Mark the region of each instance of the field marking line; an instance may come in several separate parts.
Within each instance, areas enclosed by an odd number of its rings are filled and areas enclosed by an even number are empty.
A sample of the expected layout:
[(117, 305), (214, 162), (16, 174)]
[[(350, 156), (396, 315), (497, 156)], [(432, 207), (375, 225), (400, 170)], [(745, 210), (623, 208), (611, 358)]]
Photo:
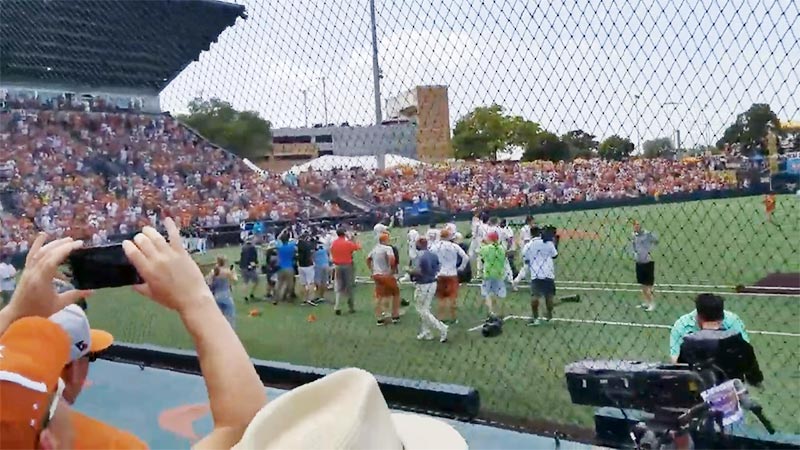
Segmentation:
[[(703, 290), (679, 290), (655, 289), (655, 293), (686, 294), (702, 294), (707, 293), (730, 296), (770, 297), (800, 297), (800, 293), (796, 294), (780, 294), (760, 293), (722, 292), (718, 292)], [(616, 292), (641, 292), (641, 289), (619, 288), (596, 287), (562, 286), (558, 280), (557, 285), (559, 289), (569, 291), (593, 291)], [(372, 280), (367, 277), (356, 277), (356, 283), (369, 284)], [(474, 283), (465, 283), (461, 286), (480, 287), (482, 284)], [(409, 285), (414, 285), (410, 282), (401, 282), (398, 284)]]
[[(677, 287), (700, 288), (729, 289), (733, 289), (737, 286), (731, 285), (696, 284), (665, 283), (657, 283), (656, 287), (662, 286)], [(576, 284), (593, 284), (604, 285), (627, 286), (639, 286), (639, 283), (627, 282), (597, 281), (569, 280), (565, 280), (563, 281), (559, 280), (559, 283)]]
[[(642, 328), (672, 329), (671, 325), (625, 322), (598, 320), (577, 319), (565, 318), (553, 318), (552, 321), (557, 322), (576, 323), (631, 327)], [(795, 337), (800, 337), (800, 333), (753, 330), (748, 330), (748, 334), (755, 334), (772, 336)], [(529, 320), (533, 317), (528, 316), (514, 315), (508, 315), (503, 320), (505, 321), (510, 319), (525, 320)], [(476, 331), (482, 328), (483, 323), (467, 330), (469, 331)]]

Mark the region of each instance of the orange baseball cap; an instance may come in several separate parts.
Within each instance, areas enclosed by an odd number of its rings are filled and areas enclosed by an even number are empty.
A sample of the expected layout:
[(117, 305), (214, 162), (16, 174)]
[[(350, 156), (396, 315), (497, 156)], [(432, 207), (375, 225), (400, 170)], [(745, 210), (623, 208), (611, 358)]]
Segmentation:
[(58, 389), (61, 372), (70, 359), (70, 338), (58, 325), (44, 318), (36, 317), (29, 317), (14, 321), (0, 337), (0, 448), (34, 448), (38, 435), (49, 416), (54, 396), (58, 395)]
[(499, 239), (499, 234), (495, 231), (493, 231), (489, 233), (487, 237), (487, 240), (491, 242), (497, 242)]

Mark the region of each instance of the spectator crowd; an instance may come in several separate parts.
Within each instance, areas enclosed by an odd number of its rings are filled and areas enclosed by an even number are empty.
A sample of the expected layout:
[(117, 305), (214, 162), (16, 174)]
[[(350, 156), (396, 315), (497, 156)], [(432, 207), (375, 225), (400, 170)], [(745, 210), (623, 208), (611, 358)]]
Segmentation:
[(331, 184), (364, 200), (383, 206), (391, 206), (402, 202), (427, 201), (433, 206), (456, 212), (478, 209), (495, 209), (542, 205), (546, 203), (567, 203), (605, 199), (632, 198), (705, 190), (709, 191), (733, 188), (736, 184), (709, 169), (703, 160), (634, 159), (629, 161), (579, 160), (555, 162), (541, 161), (522, 163), (453, 162), (444, 164), (395, 167), (380, 171), (366, 171), (360, 168), (303, 173), (299, 176), (299, 185), (313, 191), (321, 191)]
[(129, 233), (155, 223), (163, 214), (179, 218), (183, 227), (192, 224), (207, 226), (239, 224), (242, 220), (268, 218), (275, 220), (339, 214), (337, 205), (323, 204), (284, 182), (278, 174), (256, 173), (234, 155), (210, 144), (169, 116), (155, 116), (136, 113), (113, 113), (29, 108), (0, 111), (0, 189), (3, 193), (0, 242), (5, 253), (25, 252), (36, 230), (44, 230), (52, 235), (88, 239), (97, 244), (103, 243), (111, 235)]
[(149, 115), (97, 101), (88, 107), (61, 99), (37, 100), (5, 97), (6, 110), (0, 111), (0, 250), (7, 254), (26, 251), (35, 231), (42, 230), (56, 237), (67, 236), (88, 240), (97, 245), (107, 242), (109, 236), (132, 233), (146, 225), (157, 225), (158, 217), (169, 216), (179, 219), (180, 225), (212, 227), (259, 219), (290, 220), (341, 214), (337, 204), (319, 201), (317, 195), (333, 187), (375, 205), (391, 207), (404, 202), (427, 201), (431, 206), (457, 212), (475, 209), (497, 209), (679, 193), (734, 188), (736, 183), (711, 169), (705, 160), (634, 159), (629, 161), (579, 160), (567, 162), (452, 162), (433, 165), (401, 166), (378, 171), (355, 168), (305, 172), (289, 179), (275, 173), (254, 171), (236, 156), (209, 143), (168, 115)]

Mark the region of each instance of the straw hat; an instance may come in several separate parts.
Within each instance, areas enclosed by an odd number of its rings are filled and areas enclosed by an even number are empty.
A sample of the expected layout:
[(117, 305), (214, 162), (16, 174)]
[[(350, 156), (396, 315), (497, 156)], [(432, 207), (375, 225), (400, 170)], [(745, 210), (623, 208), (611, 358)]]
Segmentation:
[(381, 393), (377, 382), (371, 374), (360, 369), (351, 368), (338, 371), (316, 381), (299, 387), (282, 395), (269, 403), (254, 417), (235, 449), (359, 449), (372, 450), (385, 449), (408, 450), (428, 449), (447, 450), (460, 450), (468, 448), (464, 439), (452, 426), (440, 420), (410, 413), (392, 413)]

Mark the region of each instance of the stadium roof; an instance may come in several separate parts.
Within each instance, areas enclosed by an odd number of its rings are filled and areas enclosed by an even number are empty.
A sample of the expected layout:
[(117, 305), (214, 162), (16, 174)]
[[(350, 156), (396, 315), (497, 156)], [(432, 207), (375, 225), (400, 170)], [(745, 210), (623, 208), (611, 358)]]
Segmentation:
[(244, 6), (213, 0), (3, 0), (0, 9), (0, 80), (18, 82), (149, 89), (160, 91), (215, 41), (226, 28), (233, 25), (238, 17), (246, 18)]

